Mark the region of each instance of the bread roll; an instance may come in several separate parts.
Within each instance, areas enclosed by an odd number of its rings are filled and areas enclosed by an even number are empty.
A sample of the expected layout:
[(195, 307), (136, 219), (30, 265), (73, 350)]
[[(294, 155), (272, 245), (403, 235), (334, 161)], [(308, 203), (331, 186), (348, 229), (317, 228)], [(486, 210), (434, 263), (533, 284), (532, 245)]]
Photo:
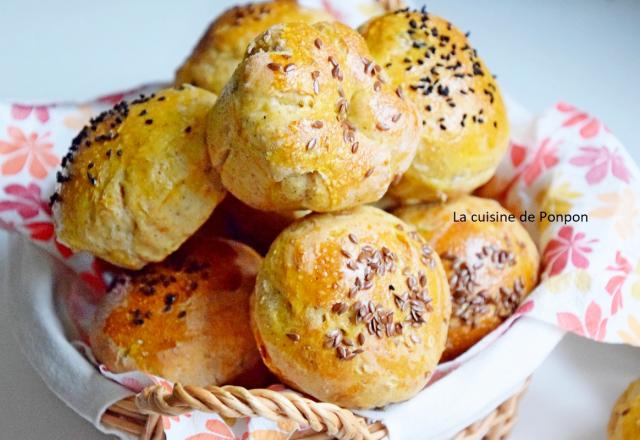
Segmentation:
[[(511, 214), (493, 200), (465, 196), (446, 203), (423, 204), (400, 208), (394, 211), (399, 218), (416, 227), (420, 233), (441, 257), (448, 277), (452, 298), (452, 314), (446, 348), (442, 360), (447, 361), (460, 355), (499, 325), (513, 313), (537, 283), (539, 256), (535, 245), (523, 226), (516, 220), (512, 222), (493, 222), (478, 218), (474, 222), (471, 215), (498, 214), (507, 216)], [(465, 214), (466, 221), (454, 221), (454, 213), (458, 220)]]
[(415, 106), (420, 118), (420, 142), (412, 165), (390, 192), (392, 196), (405, 201), (445, 199), (470, 192), (490, 179), (508, 147), (509, 129), (504, 103), (495, 80), (464, 34), (444, 19), (419, 11), (400, 10), (371, 20), (360, 28), (375, 60), (386, 69), (393, 85), (402, 87), (407, 98)]
[(199, 234), (163, 262), (148, 265), (140, 272), (129, 272), (121, 276), (99, 306), (90, 335), (91, 345), (96, 358), (113, 372), (140, 370), (185, 384), (201, 386), (231, 383), (235, 385), (263, 386), (267, 371), (261, 361), (249, 326), (249, 299), (262, 258), (249, 248), (236, 242), (203, 236)]
[(188, 83), (206, 89), (220, 95), (224, 86), (232, 76), (233, 72), (244, 56), (248, 44), (258, 35), (274, 24), (289, 22), (296, 22), (313, 23), (321, 21), (332, 20), (330, 16), (322, 11), (308, 9), (301, 6), (294, 0), (280, 0), (271, 2), (253, 3), (241, 6), (236, 6), (226, 11), (213, 22), (202, 37), (191, 55), (179, 69), (176, 74), (176, 84)]
[(631, 383), (625, 391), (619, 398), (614, 406), (608, 426), (608, 440), (636, 440), (640, 439), (640, 379)]
[(147, 97), (142, 96), (128, 104), (123, 102), (92, 120), (73, 141), (69, 152), (62, 162), (63, 169), (58, 175), (59, 187), (52, 199), (57, 238), (74, 250), (88, 251), (109, 262), (125, 268), (138, 269), (147, 263), (160, 261), (174, 251), (202, 225), (225, 194), (218, 173), (212, 168), (205, 144), (206, 116), (216, 100), (215, 94), (190, 86), (161, 90)]
[(436, 367), (445, 343), (450, 305), (450, 297), (445, 275), (438, 257), (417, 233), (393, 216), (376, 208), (365, 206), (337, 213), (312, 214), (289, 226), (273, 243), (259, 273), (251, 306), (252, 324), (264, 362), (283, 382), (318, 399), (347, 407), (372, 408), (411, 398), (424, 387)]
[(358, 33), (340, 23), (318, 23), (314, 25), (291, 23), (271, 27), (251, 44), (246, 56), (223, 91), (209, 118), (208, 143), (213, 164), (220, 173), (225, 187), (240, 200), (257, 209), (272, 211), (307, 209), (324, 212), (346, 208), (377, 200), (383, 195), (393, 178), (403, 172), (409, 165), (415, 153), (417, 121), (412, 109), (387, 82), (381, 68), (371, 61), (366, 45)]

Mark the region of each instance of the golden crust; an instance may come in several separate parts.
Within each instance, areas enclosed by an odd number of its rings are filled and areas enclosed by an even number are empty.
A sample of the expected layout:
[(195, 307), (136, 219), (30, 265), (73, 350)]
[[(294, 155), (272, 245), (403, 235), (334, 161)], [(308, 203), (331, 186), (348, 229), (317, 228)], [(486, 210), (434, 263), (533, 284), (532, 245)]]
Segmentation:
[(63, 161), (63, 170), (59, 177), (60, 186), (54, 198), (54, 210), (57, 237), (73, 249), (87, 251), (118, 266), (137, 269), (149, 262), (160, 261), (176, 249), (205, 222), (215, 207), (225, 195), (219, 176), (211, 166), (205, 143), (206, 115), (215, 102), (215, 95), (201, 89), (187, 86), (176, 89), (161, 90), (151, 97), (139, 99), (128, 104), (122, 102), (92, 121), (74, 140), (69, 153)]
[[(440, 256), (448, 276), (452, 298), (452, 313), (446, 349), (441, 360), (446, 361), (458, 356), (498, 326), (512, 314), (537, 283), (539, 256), (535, 245), (521, 223), (471, 221), (471, 214), (497, 213), (510, 214), (495, 201), (469, 196), (464, 196), (456, 200), (441, 204), (417, 205), (399, 208), (394, 212), (398, 217), (417, 228), (419, 233), (425, 238)], [(467, 222), (454, 222), (454, 212), (458, 219), (465, 214)]]
[(331, 20), (330, 16), (322, 11), (308, 9), (301, 6), (294, 0), (280, 0), (234, 7), (226, 11), (213, 22), (202, 37), (191, 55), (179, 69), (176, 74), (176, 84), (188, 83), (211, 91), (217, 94), (221, 93), (224, 86), (232, 76), (233, 72), (242, 59), (249, 43), (258, 35), (271, 26), (279, 23), (296, 22), (312, 23)]
[(231, 383), (248, 386), (262, 386), (267, 372), (261, 361), (249, 326), (249, 297), (253, 290), (261, 257), (244, 245), (231, 241), (209, 237), (199, 234), (170, 256), (165, 262), (147, 265), (142, 271), (128, 273), (121, 276), (99, 306), (90, 336), (92, 348), (96, 358), (112, 371), (120, 372), (138, 369), (178, 382), (201, 386)]
[(619, 398), (613, 408), (607, 431), (608, 435), (608, 440), (635, 440), (640, 439), (640, 380), (636, 380), (630, 384), (625, 391)]
[(257, 209), (279, 211), (303, 209), (325, 212), (351, 207), (377, 200), (382, 196), (395, 176), (405, 171), (415, 154), (417, 120), (411, 107), (395, 93), (395, 89), (387, 83), (381, 68), (371, 61), (366, 45), (358, 33), (340, 23), (290, 24), (273, 26), (255, 40), (211, 112), (207, 136), (212, 162), (221, 175), (224, 186), (239, 199)]
[(256, 282), (256, 291), (251, 303), (252, 326), (265, 364), (284, 382), (321, 400), (348, 407), (372, 408), (410, 398), (423, 388), (437, 365), (445, 343), (450, 305), (449, 291), (441, 262), (415, 231), (393, 216), (376, 208), (365, 206), (337, 213), (309, 215), (288, 228), (275, 240), (264, 261)]
[(403, 86), (408, 100), (414, 104), (421, 122), (420, 141), (414, 161), (399, 183), (391, 188), (390, 195), (403, 200), (436, 200), (468, 193), (490, 179), (508, 147), (509, 130), (505, 107), (496, 82), (463, 33), (446, 21), (436, 16), (416, 11), (403, 10), (374, 18), (359, 29), (377, 62), (385, 67), (393, 84)]

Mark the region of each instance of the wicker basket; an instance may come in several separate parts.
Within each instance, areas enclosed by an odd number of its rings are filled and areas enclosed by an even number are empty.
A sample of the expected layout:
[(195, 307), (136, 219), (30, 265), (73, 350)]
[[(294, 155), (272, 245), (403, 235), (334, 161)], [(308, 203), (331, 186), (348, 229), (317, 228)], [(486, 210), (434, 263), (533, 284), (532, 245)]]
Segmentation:
[[(370, 423), (348, 410), (329, 403), (317, 402), (290, 391), (274, 391), (266, 389), (249, 390), (234, 386), (200, 388), (177, 384), (171, 394), (162, 386), (148, 387), (137, 395), (120, 401), (111, 406), (103, 416), (101, 421), (104, 425), (144, 439), (160, 440), (165, 437), (160, 415), (177, 415), (193, 410), (215, 413), (226, 418), (253, 417), (264, 417), (274, 421), (287, 420), (295, 422), (304, 429), (295, 433), (291, 439), (317, 440), (335, 438), (341, 440), (379, 440), (387, 437), (387, 430), (381, 422)], [(519, 401), (527, 388), (528, 382), (523, 388), (496, 408), (493, 412), (464, 429), (455, 436), (453, 440), (499, 440), (507, 437), (515, 423)]]
[[(210, 387), (202, 388), (177, 384), (171, 394), (162, 385), (147, 388), (135, 396), (117, 402), (106, 411), (101, 420), (104, 425), (130, 434), (144, 440), (159, 440), (165, 438), (161, 415), (177, 415), (194, 410), (215, 413), (225, 418), (262, 417), (276, 421), (285, 419), (296, 422), (302, 429), (293, 434), (292, 439), (323, 440), (334, 438), (340, 440), (379, 440), (387, 437), (387, 428), (380, 422), (369, 423), (363, 418), (335, 405), (311, 400), (291, 391), (282, 392), (265, 389), (248, 390), (237, 386)], [(519, 402), (527, 387), (528, 381), (522, 389), (501, 404), (487, 416), (475, 422), (454, 436), (453, 440), (502, 440), (508, 436), (515, 423)], [(389, 12), (406, 6), (405, 0), (376, 0)]]

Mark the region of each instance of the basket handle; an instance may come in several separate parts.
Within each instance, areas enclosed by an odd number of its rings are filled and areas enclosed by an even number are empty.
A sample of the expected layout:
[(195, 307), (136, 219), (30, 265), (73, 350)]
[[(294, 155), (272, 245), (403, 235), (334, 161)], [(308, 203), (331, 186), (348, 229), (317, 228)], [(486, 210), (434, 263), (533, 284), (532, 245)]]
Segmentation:
[(275, 391), (267, 389), (254, 389), (250, 390), (236, 386), (211, 386), (207, 387), (183, 386), (177, 382), (171, 392), (159, 384), (146, 388), (135, 397), (136, 406), (144, 413), (173, 416), (182, 414), (193, 410), (214, 413), (227, 418), (254, 417), (262, 417), (275, 421), (287, 420), (294, 421), (300, 427), (308, 426), (312, 431), (325, 433), (340, 440), (377, 440), (387, 435), (386, 429), (380, 429), (380, 424), (374, 424), (376, 432), (371, 432), (365, 419), (334, 404), (314, 401), (291, 391)]

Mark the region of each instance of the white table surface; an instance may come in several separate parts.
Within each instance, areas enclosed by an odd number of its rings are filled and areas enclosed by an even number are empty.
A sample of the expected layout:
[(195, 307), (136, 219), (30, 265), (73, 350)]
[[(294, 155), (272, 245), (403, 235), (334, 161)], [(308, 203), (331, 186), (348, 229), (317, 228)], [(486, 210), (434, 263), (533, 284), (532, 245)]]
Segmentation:
[[(446, 17), (462, 28), (471, 30), (473, 42), (506, 91), (532, 111), (539, 111), (559, 100), (570, 102), (598, 115), (627, 144), (636, 160), (640, 161), (640, 137), (636, 131), (638, 110), (631, 105), (640, 102), (640, 3), (636, 0), (513, 1), (485, 0), (434, 0), (429, 2), (430, 11)], [(0, 101), (12, 100), (45, 102), (87, 98), (148, 82), (170, 79), (175, 68), (187, 54), (222, 2), (211, 0), (174, 1), (114, 0), (107, 2), (12, 0), (0, 0)], [(561, 439), (591, 440), (603, 438), (611, 405), (627, 383), (640, 375), (640, 350), (626, 347), (598, 344), (569, 335), (537, 372), (520, 410), (520, 420), (512, 438), (516, 440)], [(0, 408), (0, 439), (97, 439), (103, 437), (57, 400), (27, 363), (13, 340), (4, 309), (0, 307), (0, 385), (4, 398)], [(0, 277), (5, 269), (4, 234), (0, 233)]]

